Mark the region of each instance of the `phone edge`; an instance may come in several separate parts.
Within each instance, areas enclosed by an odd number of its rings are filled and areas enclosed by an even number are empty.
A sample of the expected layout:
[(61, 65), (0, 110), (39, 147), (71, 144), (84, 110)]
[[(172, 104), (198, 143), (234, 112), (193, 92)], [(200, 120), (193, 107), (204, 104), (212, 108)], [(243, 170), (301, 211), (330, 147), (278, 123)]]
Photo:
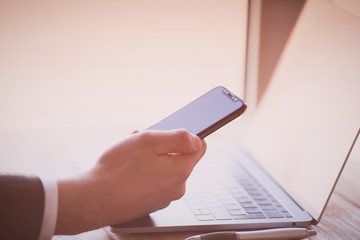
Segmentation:
[(201, 132), (196, 135), (201, 139), (205, 139), (204, 138), (217, 130), (223, 126), (230, 122), (244, 113), (247, 108), (247, 105), (243, 102), (242, 102), (243, 104), (240, 109), (237, 110), (232, 113), (224, 118), (215, 123), (208, 128)]

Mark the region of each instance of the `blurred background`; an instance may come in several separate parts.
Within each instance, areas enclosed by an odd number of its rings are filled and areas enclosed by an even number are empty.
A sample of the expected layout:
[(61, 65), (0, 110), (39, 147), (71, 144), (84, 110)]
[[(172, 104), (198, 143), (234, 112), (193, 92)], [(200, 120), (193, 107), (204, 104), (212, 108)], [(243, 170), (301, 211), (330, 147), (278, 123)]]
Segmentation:
[(244, 97), (244, 70), (247, 23), (247, 0), (177, 1), (153, 0), (86, 1), (82, 0), (68, 1), (11, 1), (0, 1), (0, 128), (117, 127), (129, 133), (135, 129), (145, 129), (215, 86), (224, 85), (240, 96)]

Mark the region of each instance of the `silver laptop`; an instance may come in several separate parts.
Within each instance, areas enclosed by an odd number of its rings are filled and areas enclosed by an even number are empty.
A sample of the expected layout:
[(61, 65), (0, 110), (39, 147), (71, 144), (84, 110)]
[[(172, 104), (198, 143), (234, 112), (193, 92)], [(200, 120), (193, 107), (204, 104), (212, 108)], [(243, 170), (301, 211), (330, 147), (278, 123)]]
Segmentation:
[[(342, 79), (339, 83), (347, 97), (341, 98), (334, 98), (331, 93), (339, 87), (335, 84), (322, 89), (321, 95), (309, 89), (310, 83), (305, 80), (295, 88), (291, 88), (292, 81), (285, 82), (275, 79), (264, 101), (260, 104), (249, 128), (245, 143), (242, 147), (238, 146), (221, 146), (209, 144), (207, 153), (195, 168), (187, 183), (187, 191), (183, 198), (172, 203), (166, 208), (134, 221), (112, 226), (112, 231), (120, 233), (157, 232), (203, 230), (210, 231), (309, 226), (319, 222), (331, 195), (359, 134), (360, 115), (354, 102), (360, 102), (357, 83), (353, 84)], [(302, 97), (306, 92), (308, 99)], [(317, 99), (316, 103), (309, 99)]]

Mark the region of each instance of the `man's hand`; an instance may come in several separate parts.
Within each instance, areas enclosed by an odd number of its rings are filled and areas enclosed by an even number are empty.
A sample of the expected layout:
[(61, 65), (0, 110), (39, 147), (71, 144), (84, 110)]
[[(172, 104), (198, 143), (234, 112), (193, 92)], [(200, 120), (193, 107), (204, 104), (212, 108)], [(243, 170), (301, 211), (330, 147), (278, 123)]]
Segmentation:
[(59, 205), (57, 222), (55, 234), (73, 234), (131, 220), (145, 215), (168, 206), (171, 201), (181, 198), (185, 192), (185, 183), (193, 168), (206, 151), (206, 143), (185, 130), (174, 130), (170, 131), (146, 131), (137, 133), (122, 141), (103, 154), (94, 168), (88, 172), (73, 179), (58, 181), (59, 193)]

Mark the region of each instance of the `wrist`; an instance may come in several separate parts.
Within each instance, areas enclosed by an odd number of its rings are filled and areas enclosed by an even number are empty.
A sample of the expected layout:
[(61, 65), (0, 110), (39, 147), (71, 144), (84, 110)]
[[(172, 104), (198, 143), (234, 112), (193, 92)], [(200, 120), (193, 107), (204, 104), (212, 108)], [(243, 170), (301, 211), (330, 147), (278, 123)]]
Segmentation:
[(58, 181), (58, 192), (59, 196), (57, 221), (56, 225), (55, 234), (74, 234), (99, 228), (105, 225), (105, 223), (101, 217), (101, 198), (104, 197), (101, 192), (102, 188), (97, 186), (100, 184), (88, 172), (75, 178), (67, 179)]

